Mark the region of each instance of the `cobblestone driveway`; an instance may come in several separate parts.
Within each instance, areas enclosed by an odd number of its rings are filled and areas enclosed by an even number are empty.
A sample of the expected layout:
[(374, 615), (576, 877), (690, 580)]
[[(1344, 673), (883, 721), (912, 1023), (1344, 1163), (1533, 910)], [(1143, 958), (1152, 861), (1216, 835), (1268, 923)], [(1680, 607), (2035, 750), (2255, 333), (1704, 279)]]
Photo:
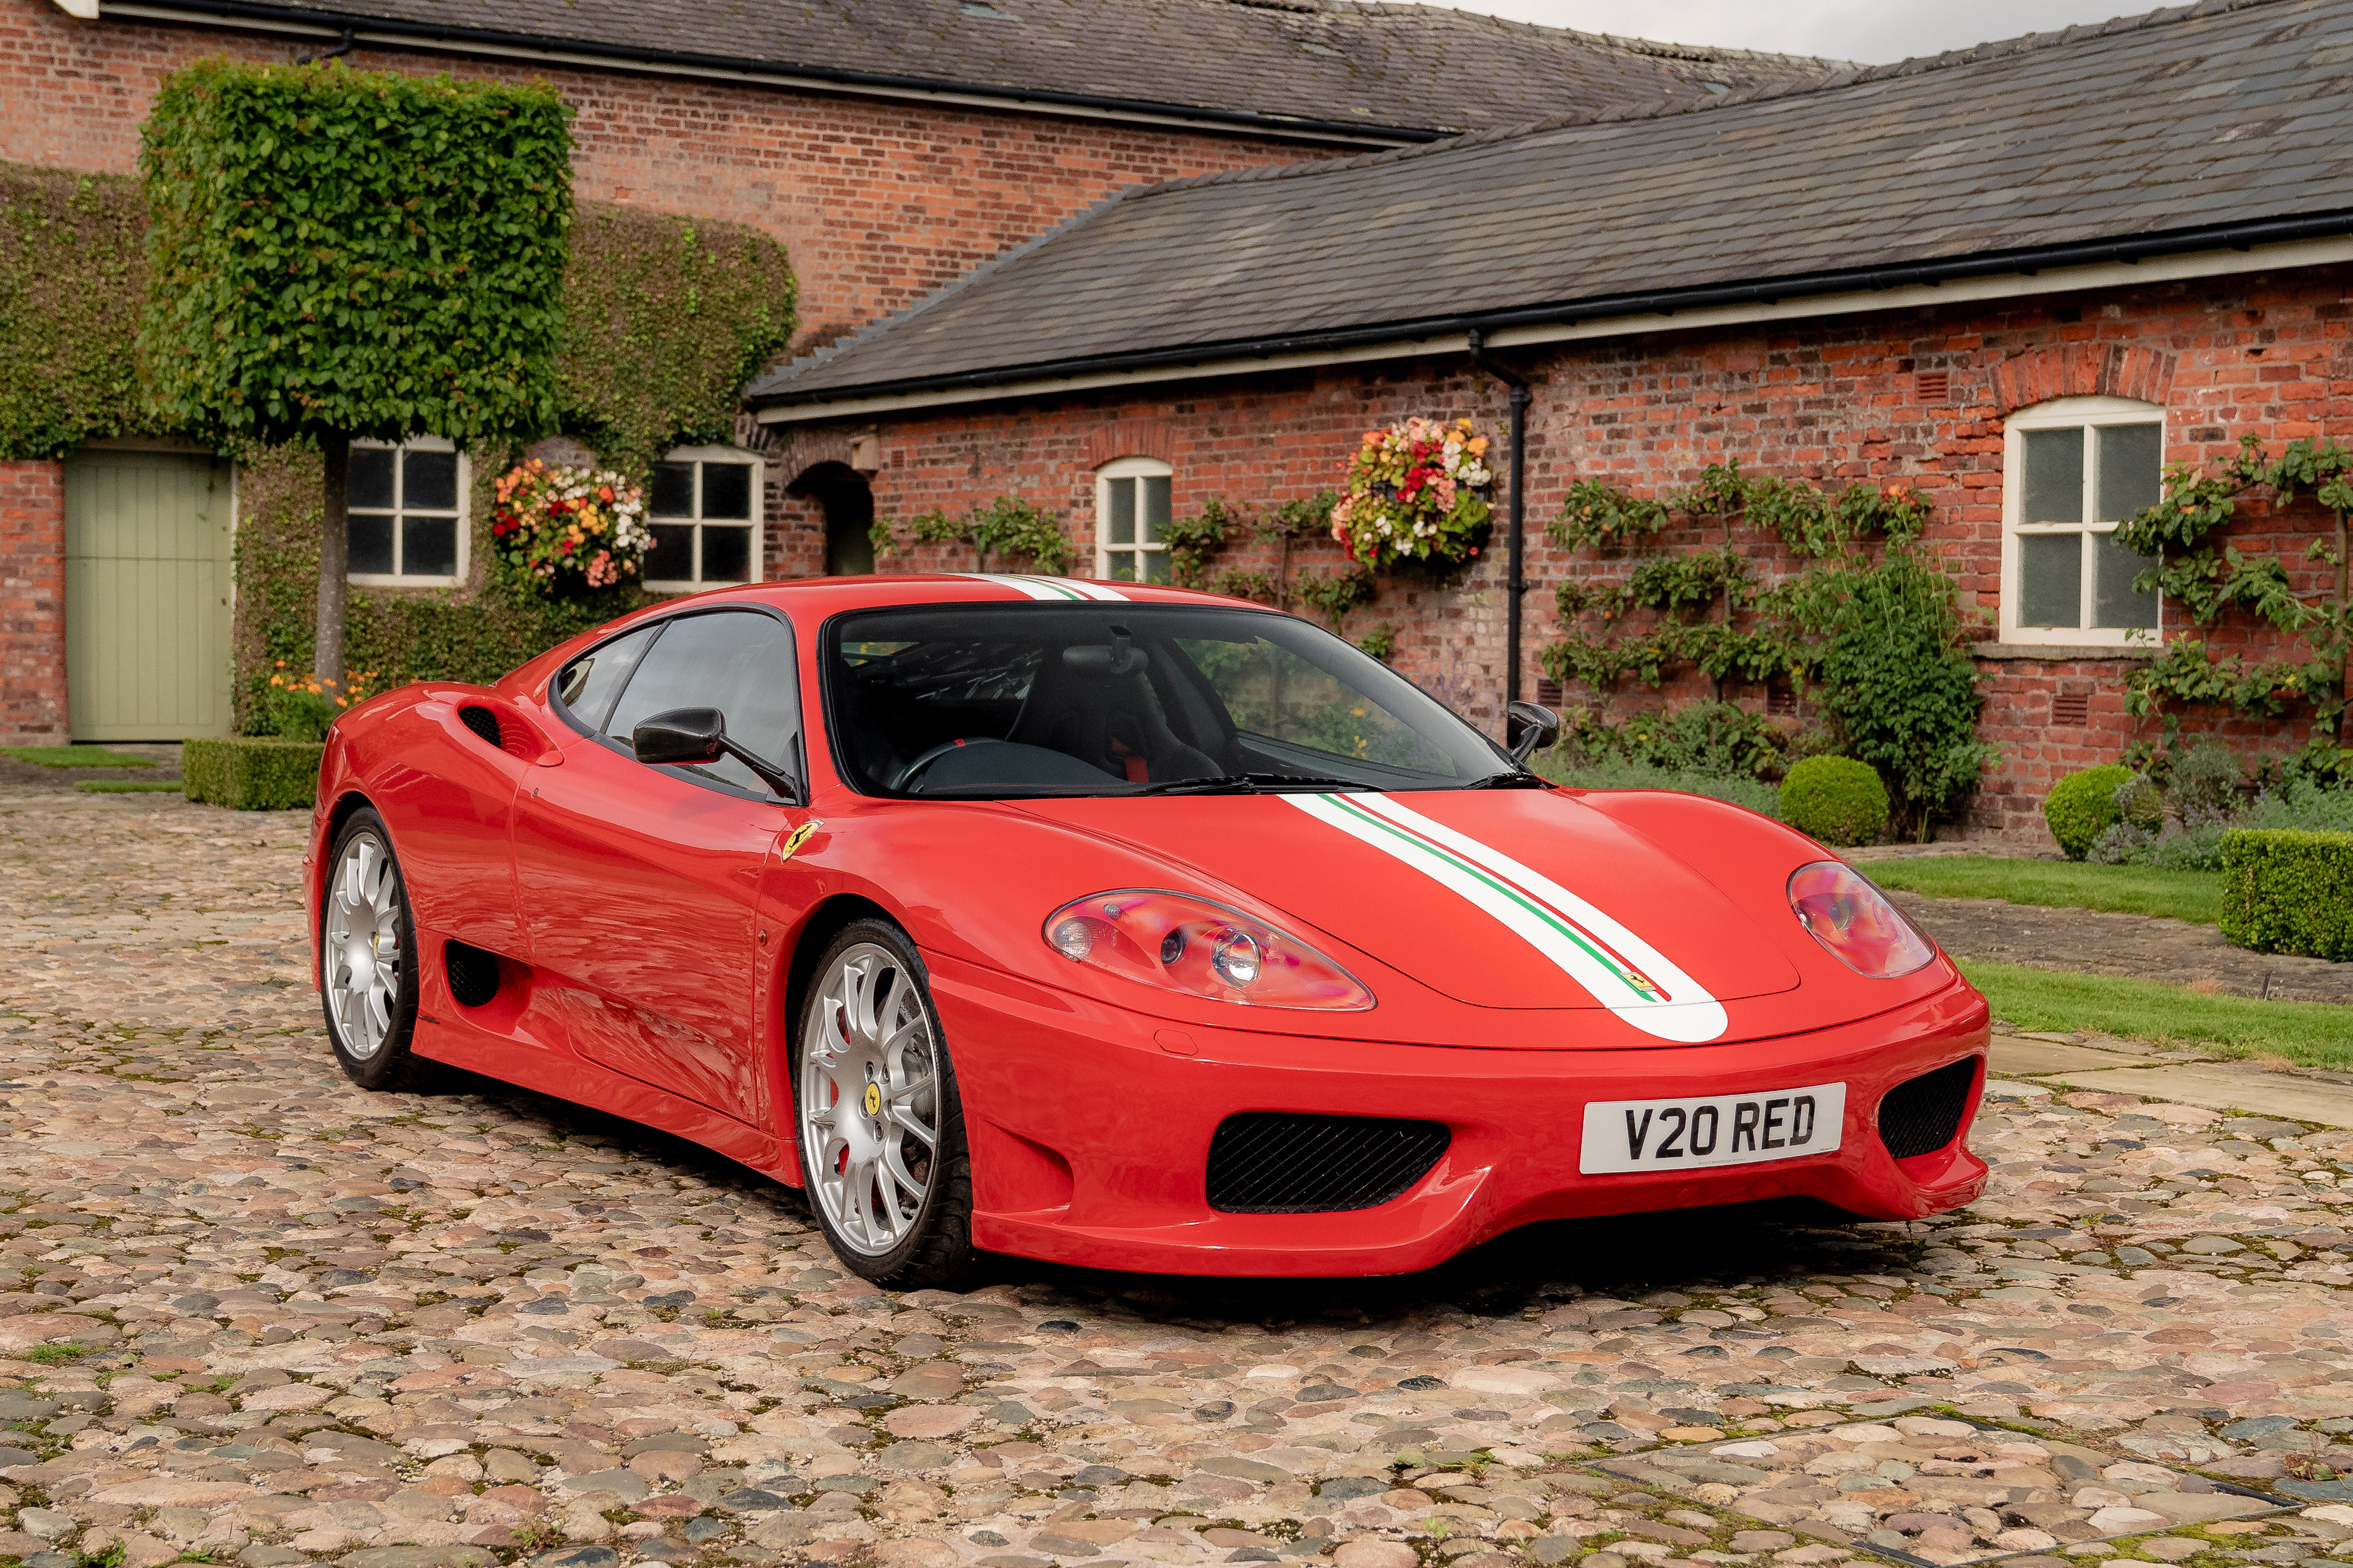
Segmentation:
[(331, 1560), (355, 1568), (846, 1561), (891, 1568), (1323, 1561), (1345, 1568), (1584, 1563), (1588, 1568), (1898, 1561), (2306, 1563), (2353, 1559), (2353, 1343), (2344, 1204), (2353, 1200), (2353, 1134), (2020, 1084), (1978, 1124), (1996, 1178), (1975, 1211), (1921, 1225), (1839, 1226), (1809, 1215), (1709, 1215), (1544, 1228), (1424, 1277), (1339, 1284), (1201, 1285), (1005, 1263), (968, 1292), (881, 1296), (834, 1263), (790, 1194), (681, 1143), (492, 1084), (431, 1097), (369, 1097), (337, 1075), (320, 1035), (294, 903), (300, 819), (222, 813), (165, 798), (0, 792), (0, 1554), (42, 1568)]

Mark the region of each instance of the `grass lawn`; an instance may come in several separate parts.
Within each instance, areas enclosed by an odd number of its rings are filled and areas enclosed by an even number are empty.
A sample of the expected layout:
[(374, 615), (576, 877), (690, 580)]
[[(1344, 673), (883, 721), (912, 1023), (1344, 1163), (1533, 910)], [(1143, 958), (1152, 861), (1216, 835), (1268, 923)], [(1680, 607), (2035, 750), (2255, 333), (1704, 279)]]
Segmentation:
[(80, 792), (98, 794), (163, 793), (182, 793), (185, 787), (181, 781), (127, 780), (79, 780), (74, 786)]
[(2278, 1056), (2303, 1067), (2353, 1068), (2353, 1007), (2326, 1003), (2269, 1001), (2233, 995), (2206, 995), (2168, 984), (2131, 978), (2053, 972), (2006, 963), (1958, 961), (1964, 974), (1989, 998), (1994, 1016), (2022, 1030), (2060, 1032), (2081, 1031), (2156, 1042), (2217, 1047), (2230, 1056)]
[(2144, 867), (1970, 856), (1925, 858), (1873, 861), (1860, 867), (1875, 884), (1936, 897), (1998, 899), (2016, 904), (2077, 908), (2170, 917), (2211, 925), (2220, 920), (2221, 876), (2218, 872), (2175, 871)]
[(52, 768), (89, 767), (152, 767), (156, 765), (154, 759), (130, 753), (113, 752), (100, 745), (70, 745), (57, 747), (0, 747), (0, 755), (20, 763)]

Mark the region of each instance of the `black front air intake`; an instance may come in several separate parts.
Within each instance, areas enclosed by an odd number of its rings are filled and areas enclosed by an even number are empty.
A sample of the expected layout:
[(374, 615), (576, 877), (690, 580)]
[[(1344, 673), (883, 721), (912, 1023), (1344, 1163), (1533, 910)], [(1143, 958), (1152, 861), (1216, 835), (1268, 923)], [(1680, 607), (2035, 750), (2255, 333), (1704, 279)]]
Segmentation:
[(1890, 1155), (1899, 1160), (1933, 1152), (1950, 1144), (1959, 1131), (1978, 1070), (1976, 1058), (1965, 1058), (1900, 1083), (1882, 1099), (1878, 1114), (1880, 1136)]
[(1250, 1111), (1228, 1117), (1213, 1136), (1207, 1169), (1208, 1201), (1213, 1209), (1228, 1213), (1289, 1214), (1348, 1211), (1375, 1207), (1398, 1197), (1428, 1173), (1449, 1147), (1451, 1133), (1444, 1124), (1431, 1121)]
[(499, 962), (493, 953), (454, 940), (445, 943), (445, 964), (449, 990), (454, 999), (464, 1007), (479, 1007), (492, 1000), (500, 986)]
[(502, 737), (498, 717), (494, 711), (483, 706), (469, 704), (459, 709), (459, 715), (464, 724), (480, 738), (494, 748), (502, 747)]

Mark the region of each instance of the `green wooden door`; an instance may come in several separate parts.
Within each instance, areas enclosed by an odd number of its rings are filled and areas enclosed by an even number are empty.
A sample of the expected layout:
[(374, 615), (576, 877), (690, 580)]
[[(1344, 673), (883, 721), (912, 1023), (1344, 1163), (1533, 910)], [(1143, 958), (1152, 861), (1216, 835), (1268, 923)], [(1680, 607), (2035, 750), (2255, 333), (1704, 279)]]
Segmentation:
[(230, 652), (231, 491), (228, 467), (209, 458), (170, 453), (93, 450), (76, 453), (66, 459), (67, 655), (71, 732), (76, 741), (164, 741), (229, 733), (232, 722)]

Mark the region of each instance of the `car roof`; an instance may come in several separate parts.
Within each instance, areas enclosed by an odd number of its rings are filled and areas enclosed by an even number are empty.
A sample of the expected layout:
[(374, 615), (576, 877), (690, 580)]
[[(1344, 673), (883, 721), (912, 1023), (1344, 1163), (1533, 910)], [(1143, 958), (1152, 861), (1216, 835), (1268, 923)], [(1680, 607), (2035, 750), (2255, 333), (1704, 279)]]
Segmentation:
[(844, 610), (969, 603), (1126, 603), (1185, 605), (1250, 609), (1270, 614), (1282, 613), (1247, 600), (1171, 586), (1020, 574), (946, 573), (806, 577), (713, 590), (669, 601), (640, 614), (658, 614), (686, 605), (761, 603), (802, 615), (826, 616)]

